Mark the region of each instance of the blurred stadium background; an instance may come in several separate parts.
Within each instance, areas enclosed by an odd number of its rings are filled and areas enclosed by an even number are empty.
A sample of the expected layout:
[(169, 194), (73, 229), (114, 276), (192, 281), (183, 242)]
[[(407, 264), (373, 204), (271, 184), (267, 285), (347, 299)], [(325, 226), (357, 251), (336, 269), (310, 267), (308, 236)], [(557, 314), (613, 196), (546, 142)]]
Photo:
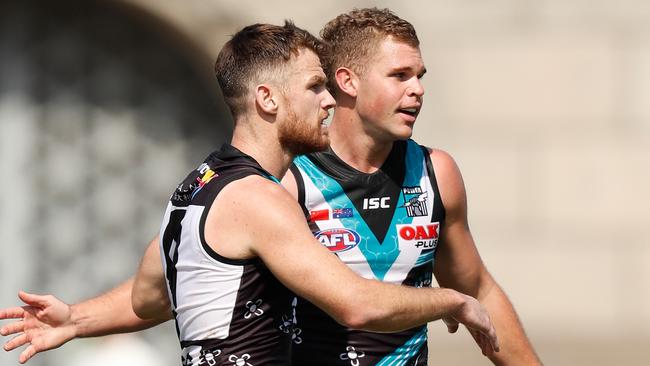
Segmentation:
[[(542, 359), (549, 365), (650, 365), (650, 144), (650, 2), (642, 0), (488, 0), (340, 1), (301, 3), (291, 1), (207, 0), (4, 1), (0, 6), (0, 308), (16, 305), (18, 289), (55, 294), (67, 302), (76, 302), (109, 289), (132, 274), (146, 244), (156, 232), (170, 190), (188, 169), (228, 138), (232, 126), (212, 74), (212, 63), (225, 39), (244, 25), (256, 22), (280, 23), (287, 17), (316, 34), (326, 21), (353, 7), (388, 7), (415, 25), (427, 67), (425, 107), (418, 120), (415, 137), (419, 142), (448, 150), (459, 162), (468, 191), (470, 221), (478, 247), (489, 269), (507, 291)], [(36, 366), (97, 364), (116, 365), (179, 365), (179, 348), (172, 325), (168, 324), (139, 334), (76, 341), (29, 361)], [(430, 324), (430, 355), (434, 365), (489, 365), (467, 334), (447, 335), (442, 324)], [(18, 352), (0, 353), (0, 365), (17, 365)]]

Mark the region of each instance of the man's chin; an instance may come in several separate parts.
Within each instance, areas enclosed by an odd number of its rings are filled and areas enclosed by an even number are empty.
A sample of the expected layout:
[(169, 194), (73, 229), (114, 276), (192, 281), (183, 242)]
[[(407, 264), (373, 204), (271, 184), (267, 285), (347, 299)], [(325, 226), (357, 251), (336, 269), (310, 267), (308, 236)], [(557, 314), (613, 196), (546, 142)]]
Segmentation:
[(404, 126), (404, 127), (399, 130), (400, 131), (395, 131), (395, 138), (398, 140), (407, 140), (411, 138), (413, 134), (413, 127), (411, 126)]
[(294, 143), (289, 145), (288, 149), (294, 156), (303, 155), (316, 152), (325, 151), (329, 146), (329, 139), (326, 134), (325, 136), (321, 136), (321, 138), (317, 140), (308, 141), (303, 141), (299, 143)]
[(318, 152), (327, 150), (329, 146), (330, 141), (328, 136), (326, 133), (324, 136), (322, 135), (320, 140), (317, 142), (313, 144), (309, 145), (310, 152)]

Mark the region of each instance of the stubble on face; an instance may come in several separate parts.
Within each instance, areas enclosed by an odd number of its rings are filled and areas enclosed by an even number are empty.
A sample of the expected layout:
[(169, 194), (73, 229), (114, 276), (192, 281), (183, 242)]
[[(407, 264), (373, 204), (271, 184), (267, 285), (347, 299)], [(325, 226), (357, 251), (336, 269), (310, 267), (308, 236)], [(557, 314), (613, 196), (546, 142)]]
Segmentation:
[(326, 150), (329, 144), (329, 138), (327, 132), (321, 130), (321, 124), (313, 125), (309, 121), (300, 120), (291, 105), (291, 103), (287, 98), (286, 102), (289, 108), (286, 119), (279, 127), (279, 140), (282, 146), (290, 153), (296, 156)]
[(327, 116), (327, 109), (332, 107), (334, 101), (325, 89), (325, 76), (322, 70), (320, 60), (316, 54), (308, 50), (304, 50), (292, 61), (290, 74), (285, 77), (285, 88), (282, 94), (282, 104), (286, 106), (284, 118), (278, 125), (278, 133), (279, 141), (285, 150), (294, 155), (300, 155), (325, 150), (329, 144), (329, 138), (327, 132), (327, 127), (323, 126), (322, 122)]

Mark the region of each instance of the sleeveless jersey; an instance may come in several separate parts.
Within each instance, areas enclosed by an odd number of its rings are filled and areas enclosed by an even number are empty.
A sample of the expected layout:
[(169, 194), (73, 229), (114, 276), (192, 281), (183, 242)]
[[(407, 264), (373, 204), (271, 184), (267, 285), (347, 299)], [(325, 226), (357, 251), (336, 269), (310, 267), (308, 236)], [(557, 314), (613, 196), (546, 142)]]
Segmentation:
[[(426, 148), (410, 140), (395, 142), (387, 160), (377, 172), (368, 175), (357, 171), (338, 158), (331, 150), (298, 157), (291, 168), (297, 182), (299, 199), (315, 237), (355, 272), (365, 278), (416, 287), (431, 286), (434, 258), (445, 215), (429, 154)], [(376, 333), (349, 329), (340, 325), (319, 309), (305, 300), (299, 299), (296, 311), (297, 319), (293, 349), (293, 365), (305, 366), (334, 365), (427, 365), (427, 330), (426, 325), (395, 333)]]
[(213, 153), (177, 187), (171, 198), (166, 211), (160, 233), (160, 250), (178, 336), (181, 344), (183, 365), (232, 365), (246, 366), (269, 365), (290, 365), (291, 338), (293, 319), (292, 307), (293, 295), (276, 279), (260, 259), (238, 260), (222, 257), (206, 243), (204, 229), (207, 215), (215, 198), (227, 184), (250, 175), (260, 175), (278, 182), (274, 177), (262, 169), (255, 160), (226, 143), (220, 150)]

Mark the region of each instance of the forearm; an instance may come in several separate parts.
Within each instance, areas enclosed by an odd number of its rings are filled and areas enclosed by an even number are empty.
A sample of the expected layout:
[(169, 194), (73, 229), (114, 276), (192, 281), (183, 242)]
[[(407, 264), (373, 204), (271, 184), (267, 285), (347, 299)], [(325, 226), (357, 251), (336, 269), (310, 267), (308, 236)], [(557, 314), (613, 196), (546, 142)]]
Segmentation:
[(373, 303), (365, 308), (374, 310), (367, 312), (363, 330), (379, 332), (394, 332), (404, 330), (446, 317), (450, 317), (461, 309), (467, 302), (467, 297), (452, 289), (440, 288), (423, 288), (417, 289), (409, 287), (395, 285), (391, 292), (384, 288), (377, 292), (377, 296), (371, 295), (372, 291), (367, 294), (375, 298), (367, 300)]
[(131, 292), (133, 285), (133, 277), (115, 288), (106, 293), (99, 296), (71, 306), (71, 320), (75, 330), (75, 336), (79, 338), (99, 336), (117, 333), (133, 332), (151, 327), (161, 323), (167, 319), (155, 319), (145, 320), (141, 319), (134, 313), (131, 303)]
[(479, 295), (479, 301), (486, 307), (498, 334), (501, 348), (500, 352), (488, 356), (495, 365), (540, 365), (542, 364), (527, 336), (513, 306), (498, 284), (494, 283), (490, 288)]

